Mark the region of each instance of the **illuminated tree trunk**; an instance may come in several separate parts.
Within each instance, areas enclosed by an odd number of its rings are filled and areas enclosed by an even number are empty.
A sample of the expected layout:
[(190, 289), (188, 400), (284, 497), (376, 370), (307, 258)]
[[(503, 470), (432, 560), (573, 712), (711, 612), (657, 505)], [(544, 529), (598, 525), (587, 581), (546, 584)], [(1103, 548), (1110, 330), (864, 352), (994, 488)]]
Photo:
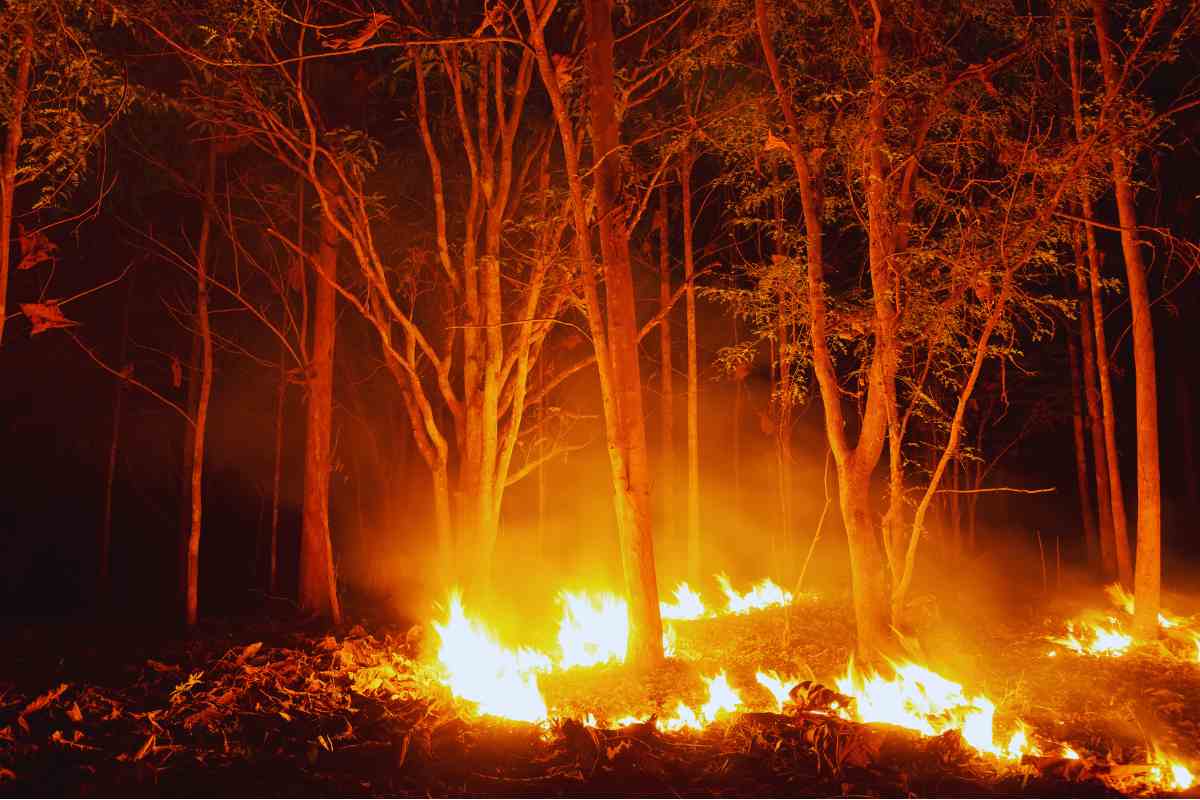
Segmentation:
[(666, 313), (670, 306), (672, 293), (670, 269), (668, 190), (665, 185), (659, 188), (659, 209), (657, 218), (659, 241), (659, 294), (660, 310), (664, 315), (659, 327), (660, 360), (661, 468), (661, 506), (664, 511), (662, 518), (664, 523), (663, 538), (667, 541), (674, 540), (675, 520), (675, 472), (674, 413), (672, 339), (670, 320)]
[(815, 172), (799, 139), (800, 122), (783, 81), (771, 34), (766, 0), (755, 0), (756, 20), (761, 47), (788, 127), (788, 148), (795, 168), (804, 218), (813, 369), (818, 382), (825, 420), (826, 435), (835, 458), (839, 482), (839, 500), (848, 541), (857, 636), (857, 649), (863, 660), (874, 661), (891, 649), (890, 618), (885, 567), (870, 505), (870, 477), (880, 457), (887, 427), (881, 356), (878, 345), (868, 367), (869, 387), (857, 443), (852, 447), (847, 435), (840, 388), (828, 341), (827, 324), (828, 310), (824, 284), (822, 212)]
[(684, 153), (679, 171), (682, 189), (682, 215), (683, 219), (687, 348), (687, 444), (688, 460), (687, 517), (688, 521), (687, 550), (688, 576), (694, 582), (699, 581), (702, 562), (699, 501), (700, 495), (699, 472), (698, 366), (694, 253), (691, 182), (694, 156), (690, 150)]
[(329, 525), (329, 483), (332, 464), (331, 442), (332, 432), (333, 365), (336, 321), (337, 235), (327, 216), (321, 215), (320, 240), (314, 262), (316, 273), (312, 330), (312, 344), (308, 359), (304, 492), (299, 562), (298, 598), (301, 609), (308, 613), (327, 617), (337, 624), (341, 619)]
[(1083, 377), (1084, 393), (1093, 462), (1098, 530), (1097, 540), (1088, 552), (1089, 563), (1103, 566), (1105, 549), (1110, 550), (1110, 561), (1115, 564), (1112, 507), (1104, 433), (1096, 369), (1097, 365), (1094, 327), (1086, 260), (1076, 228), (1075, 257), (1080, 313), (1081, 370)]
[(629, 656), (634, 661), (652, 665), (663, 660), (662, 627), (658, 600), (649, 499), (649, 480), (637, 358), (637, 333), (627, 235), (616, 204), (621, 184), (618, 158), (611, 157), (619, 143), (613, 58), (614, 41), (609, 0), (588, 0), (586, 7), (590, 85), (590, 111), (593, 151), (598, 162), (592, 171), (609, 303), (609, 325), (605, 325), (593, 268), (594, 263), (589, 235), (588, 210), (575, 142), (575, 131), (544, 39), (545, 16), (540, 15), (532, 0), (523, 0), (526, 13), (531, 21), (530, 36), (542, 80), (549, 94), (564, 155), (575, 235), (575, 247), (600, 382), (608, 450), (614, 486), (614, 499), (630, 615)]
[(621, 206), (622, 177), (614, 59), (614, 37), (611, 18), (613, 0), (587, 0), (586, 11), (590, 87), (589, 109), (593, 149), (595, 199), (607, 300), (607, 330), (612, 379), (611, 386), (614, 427), (607, 434), (615, 485), (618, 526), (622, 540), (622, 559), (631, 614), (629, 653), (635, 662), (655, 663), (663, 659), (662, 636), (654, 558), (649, 473), (638, 351), (638, 329), (627, 229)]
[(23, 139), (23, 117), (28, 98), (34, 39), (33, 25), (26, 18), (20, 44), (21, 50), (12, 96), (3, 153), (0, 157), (0, 342), (2, 342), (7, 310), (7, 293), (11, 256), (12, 225), (14, 213), (14, 198), (17, 176), (19, 149)]
[(1087, 451), (1084, 431), (1083, 404), (1080, 397), (1082, 380), (1079, 350), (1072, 331), (1067, 327), (1066, 332), (1071, 382), (1072, 421), (1078, 496), (1087, 562), (1093, 564), (1098, 554), (1098, 540), (1090, 487)]
[[(1161, 510), (1155, 350), (1149, 293), (1139, 240), (1134, 190), (1130, 180), (1132, 158), (1120, 144), (1114, 144), (1111, 155), (1113, 183), (1121, 231), (1120, 236), (1125, 263), (1132, 320), (1135, 373), (1138, 502), (1136, 571), (1134, 577), (1135, 613), (1135, 631), (1140, 638), (1151, 639), (1157, 637), (1161, 587)], [(1092, 0), (1100, 61), (1108, 96), (1111, 100), (1119, 89), (1119, 78), (1111, 43), (1103, 0)]]
[[(1085, 189), (1080, 190), (1082, 215), (1085, 221), (1085, 235), (1095, 352), (1095, 362), (1099, 380), (1104, 439), (1105, 463), (1107, 467), (1112, 529), (1111, 541), (1101, 537), (1101, 559), (1106, 577), (1117, 576), (1126, 587), (1132, 583), (1132, 563), (1129, 551), (1127, 524), (1119, 459), (1116, 444), (1115, 410), (1108, 359), (1100, 278), (1101, 255), (1097, 246), (1091, 198)], [(1079, 67), (1073, 34), (1068, 39), (1068, 52), (1071, 66), (1074, 121), (1077, 142), (1082, 142), (1085, 136), (1083, 119)]]
[(199, 563), (202, 517), (202, 481), (207, 420), (213, 373), (213, 350), (208, 307), (208, 267), (212, 209), (215, 208), (216, 144), (210, 142), (208, 159), (202, 223), (196, 262), (197, 302), (196, 318), (201, 349), (201, 365), (199, 391), (196, 408), (192, 441), (190, 487), (190, 528), (187, 540), (185, 580), (185, 616), (188, 626), (194, 626), (198, 619), (198, 597)]

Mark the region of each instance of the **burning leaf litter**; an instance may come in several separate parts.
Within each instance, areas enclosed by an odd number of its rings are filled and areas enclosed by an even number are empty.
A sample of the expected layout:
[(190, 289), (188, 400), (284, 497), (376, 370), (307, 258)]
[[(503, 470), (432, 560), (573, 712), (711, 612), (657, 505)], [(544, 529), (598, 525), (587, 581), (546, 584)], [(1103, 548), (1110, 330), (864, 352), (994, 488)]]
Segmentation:
[[(1072, 620), (1065, 622), (1065, 635), (1048, 637), (1050, 641), (1080, 655), (1117, 657), (1127, 654), (1134, 645), (1132, 626), (1134, 610), (1134, 597), (1118, 583), (1105, 587), (1105, 592), (1115, 609), (1106, 612), (1089, 611)], [(1170, 641), (1177, 642), (1176, 649), (1181, 652), (1183, 658), (1200, 663), (1200, 620), (1176, 616), (1161, 610), (1158, 617), (1160, 631)], [(1052, 650), (1050, 656), (1057, 655)]]

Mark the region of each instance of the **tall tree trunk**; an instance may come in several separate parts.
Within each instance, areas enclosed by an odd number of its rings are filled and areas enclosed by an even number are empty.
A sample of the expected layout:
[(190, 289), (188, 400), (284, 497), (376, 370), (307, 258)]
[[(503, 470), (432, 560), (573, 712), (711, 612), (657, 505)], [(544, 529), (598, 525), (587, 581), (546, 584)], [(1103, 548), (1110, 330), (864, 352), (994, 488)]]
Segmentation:
[[(113, 496), (118, 454), (125, 382), (123, 377), (114, 381), (112, 429), (106, 476), (104, 505), (98, 557), (99, 558), (98, 593), (103, 602), (111, 601), (111, 545)], [(117, 365), (125, 376), (128, 341), (129, 319), (133, 293), (133, 276), (130, 275), (125, 306), (122, 317), (122, 326)]]
[(590, 118), (593, 149), (595, 198), (607, 299), (607, 326), (615, 429), (609, 431), (609, 447), (615, 482), (617, 520), (622, 542), (622, 559), (630, 610), (630, 635), (628, 651), (633, 661), (646, 664), (662, 661), (662, 632), (654, 557), (649, 474), (637, 343), (638, 329), (626, 224), (620, 204), (622, 180), (619, 152), (621, 144), (616, 102), (612, 0), (586, 0), (590, 87)]
[(1087, 451), (1084, 433), (1083, 403), (1080, 396), (1082, 380), (1079, 350), (1072, 331), (1068, 327), (1065, 331), (1067, 342), (1071, 380), (1072, 421), (1078, 495), (1087, 563), (1094, 563), (1098, 555), (1098, 538), (1090, 487)]
[(195, 414), (191, 456), (190, 499), (191, 518), (187, 546), (185, 581), (185, 615), (188, 626), (194, 626), (198, 619), (198, 598), (199, 564), (203, 503), (202, 484), (207, 417), (213, 374), (213, 349), (208, 306), (208, 267), (212, 211), (215, 207), (216, 142), (209, 144), (209, 149), (201, 231), (198, 245), (196, 266), (197, 298), (196, 316), (201, 352), (200, 382)]
[(687, 545), (687, 565), (689, 580), (699, 582), (702, 562), (700, 520), (698, 386), (698, 356), (693, 228), (691, 182), (694, 154), (689, 150), (684, 152), (679, 171), (682, 189), (682, 209), (684, 245), (687, 351), (687, 456), (688, 460), (687, 515), (688, 522)]
[(576, 251), (600, 382), (610, 463), (614, 485), (614, 499), (630, 615), (629, 654), (632, 661), (651, 664), (662, 661), (662, 627), (657, 592), (649, 498), (649, 480), (637, 353), (637, 330), (627, 235), (617, 202), (621, 183), (618, 153), (620, 141), (617, 117), (610, 0), (588, 0), (585, 7), (589, 46), (590, 116), (594, 157), (593, 180), (609, 304), (609, 319), (606, 327), (594, 275), (587, 209), (573, 127), (544, 38), (545, 15), (540, 15), (532, 0), (523, 0), (531, 25), (530, 35), (537, 59), (539, 71), (550, 98), (566, 164)]
[(275, 435), (271, 506), (271, 520), (267, 555), (268, 571), (267, 590), (272, 596), (278, 593), (278, 533), (280, 510), (284, 423), (284, 415), (286, 399), (287, 379), (286, 359), (287, 355), (285, 347), (281, 342), (278, 383), (276, 401), (274, 431)]
[(329, 524), (329, 485), (332, 462), (331, 444), (332, 430), (333, 366), (336, 322), (337, 238), (336, 230), (326, 216), (321, 215), (320, 240), (315, 260), (316, 271), (314, 312), (312, 324), (312, 345), (309, 358), (304, 493), (299, 565), (298, 595), (300, 607), (306, 612), (327, 617), (337, 624), (342, 620), (337, 592)]
[(1108, 563), (1115, 563), (1112, 503), (1102, 416), (1097, 376), (1095, 335), (1087, 265), (1084, 252), (1076, 229), (1075, 254), (1080, 313), (1081, 366), (1085, 393), (1088, 428), (1092, 447), (1098, 527), (1098, 538), (1095, 551), (1089, 551), (1089, 563), (1102, 566), (1106, 563), (1105, 552), (1109, 554)]
[(659, 209), (657, 217), (659, 241), (659, 292), (660, 310), (664, 315), (659, 327), (660, 360), (661, 468), (661, 500), (663, 527), (662, 536), (665, 541), (673, 541), (675, 529), (675, 472), (674, 413), (672, 339), (670, 319), (666, 312), (671, 302), (672, 293), (670, 267), (668, 188), (664, 185), (659, 188)]
[(20, 146), (23, 140), (23, 119), (28, 99), (34, 40), (34, 29), (28, 17), (23, 20), (23, 35), (21, 39), (21, 50), (14, 84), (3, 154), (0, 158), (0, 342), (2, 342), (7, 310), (7, 294), (11, 256), (12, 224), (15, 210), (14, 202)]
[[(1115, 405), (1113, 396), (1105, 330), (1100, 278), (1101, 254), (1097, 246), (1091, 198), (1085, 188), (1080, 190), (1080, 202), (1085, 225), (1085, 237), (1097, 373), (1099, 378), (1104, 437), (1105, 462), (1107, 467), (1113, 537), (1109, 543), (1101, 537), (1101, 558), (1105, 573), (1108, 577), (1117, 576), (1126, 587), (1132, 583), (1132, 561), (1130, 557), (1123, 487), (1116, 443)], [(1071, 68), (1073, 113), (1077, 141), (1082, 142), (1085, 136), (1082, 109), (1081, 79), (1073, 35), (1068, 35), (1068, 50)]]
[[(1114, 144), (1111, 155), (1113, 183), (1121, 231), (1120, 236), (1125, 263), (1132, 320), (1135, 376), (1138, 505), (1136, 571), (1134, 577), (1135, 612), (1134, 617), (1135, 633), (1144, 640), (1157, 637), (1161, 587), (1161, 507), (1155, 351), (1149, 292), (1139, 241), (1134, 189), (1131, 183), (1132, 156), (1119, 144)], [(1109, 99), (1114, 98), (1120, 87), (1103, 0), (1091, 0), (1102, 71)]]

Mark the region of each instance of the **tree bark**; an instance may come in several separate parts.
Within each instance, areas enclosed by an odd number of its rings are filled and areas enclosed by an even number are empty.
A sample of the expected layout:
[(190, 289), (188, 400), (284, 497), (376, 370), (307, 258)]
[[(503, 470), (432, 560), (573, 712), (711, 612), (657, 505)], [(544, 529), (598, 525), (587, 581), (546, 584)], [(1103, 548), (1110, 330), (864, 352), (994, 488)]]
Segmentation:
[(1098, 538), (1090, 487), (1087, 449), (1084, 434), (1083, 402), (1081, 400), (1082, 380), (1079, 350), (1072, 331), (1068, 327), (1065, 331), (1071, 377), (1071, 396), (1073, 439), (1076, 464), (1077, 486), (1086, 557), (1088, 564), (1094, 563), (1098, 555)]
[(0, 343), (2, 343), (7, 310), (7, 295), (11, 255), (12, 224), (15, 210), (14, 202), (20, 146), (23, 140), (23, 119), (28, 99), (34, 40), (34, 30), (31, 22), (25, 18), (21, 40), (21, 51), (11, 101), (11, 115), (8, 120), (3, 154), (0, 158)]
[(659, 327), (660, 362), (661, 466), (661, 500), (663, 528), (662, 535), (666, 541), (674, 540), (675, 520), (675, 469), (674, 416), (672, 339), (670, 319), (666, 313), (671, 304), (672, 292), (670, 266), (668, 189), (664, 185), (659, 188), (658, 234), (659, 238), (659, 294), (660, 310), (664, 315)]
[(324, 213), (319, 230), (320, 240), (314, 262), (316, 272), (311, 350), (309, 355), (303, 512), (300, 548), (298, 593), (299, 605), (305, 612), (329, 618), (337, 625), (342, 619), (337, 592), (329, 524), (329, 485), (332, 463), (331, 443), (332, 433), (333, 366), (336, 322), (337, 233)]
[(208, 306), (208, 268), (212, 210), (215, 206), (216, 160), (216, 145), (214, 141), (209, 147), (202, 222), (196, 260), (197, 304), (196, 315), (201, 352), (201, 370), (192, 441), (190, 487), (190, 528), (187, 540), (185, 582), (185, 616), (188, 627), (194, 626), (198, 620), (198, 600), (199, 560), (202, 524), (202, 482), (206, 428), (213, 373), (213, 349)]
[(1081, 344), (1081, 363), (1088, 428), (1092, 447), (1098, 529), (1098, 536), (1094, 551), (1089, 551), (1089, 563), (1103, 566), (1105, 550), (1110, 551), (1110, 560), (1115, 564), (1112, 504), (1101, 405), (1098, 386), (1095, 335), (1087, 265), (1077, 227), (1075, 247), (1076, 270), (1080, 312), (1079, 336)]
[[(1157, 635), (1161, 588), (1161, 507), (1155, 350), (1149, 293), (1139, 240), (1134, 188), (1131, 182), (1131, 157), (1119, 142), (1113, 145), (1111, 154), (1112, 176), (1121, 231), (1120, 236), (1125, 263), (1132, 320), (1135, 373), (1138, 508), (1136, 570), (1133, 581), (1135, 600), (1134, 629), (1140, 639), (1154, 639)], [(1114, 98), (1120, 87), (1103, 0), (1091, 0), (1102, 71), (1109, 99)]]
[[(1091, 197), (1083, 187), (1080, 191), (1082, 215), (1085, 221), (1085, 236), (1097, 374), (1099, 379), (1104, 436), (1105, 463), (1107, 467), (1113, 537), (1111, 541), (1101, 540), (1101, 558), (1105, 573), (1109, 577), (1116, 576), (1126, 587), (1132, 584), (1132, 563), (1129, 550), (1125, 505), (1116, 440), (1115, 410), (1108, 357), (1100, 279), (1101, 256), (1096, 240)], [(1074, 35), (1068, 37), (1068, 51), (1071, 64), (1074, 122), (1077, 141), (1083, 142), (1084, 134), (1079, 66), (1075, 48)]]
[(627, 232), (622, 205), (621, 143), (616, 101), (612, 0), (587, 0), (585, 17), (588, 34), (588, 54), (590, 85), (589, 112), (593, 149), (595, 198), (607, 299), (607, 330), (611, 371), (615, 430), (609, 431), (611, 462), (614, 469), (618, 526), (622, 541), (622, 559), (630, 610), (629, 655), (634, 662), (650, 664), (662, 661), (662, 632), (655, 571), (648, 463), (638, 351), (638, 328)]
[(698, 361), (694, 252), (691, 183), (694, 155), (689, 149), (683, 155), (679, 171), (682, 189), (682, 209), (684, 245), (687, 351), (687, 456), (688, 460), (687, 515), (688, 522), (687, 545), (687, 567), (689, 579), (696, 583), (700, 580), (702, 562), (700, 520)]

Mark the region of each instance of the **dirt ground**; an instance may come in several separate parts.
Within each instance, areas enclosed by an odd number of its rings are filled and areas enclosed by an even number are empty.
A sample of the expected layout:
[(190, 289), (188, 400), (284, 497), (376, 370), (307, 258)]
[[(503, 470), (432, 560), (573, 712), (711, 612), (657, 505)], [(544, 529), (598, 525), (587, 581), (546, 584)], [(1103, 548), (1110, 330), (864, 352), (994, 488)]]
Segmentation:
[[(208, 627), (186, 640), (93, 626), (10, 623), (11, 656), (0, 669), (0, 795), (264, 796), (304, 795), (719, 796), (1088, 796), (1156, 793), (1144, 766), (1153, 747), (1200, 766), (1200, 665), (1169, 648), (1154, 646), (1117, 659), (1076, 656), (1047, 642), (1080, 602), (1039, 602), (983, 624), (971, 610), (982, 600), (963, 595), (960, 604), (928, 601), (919, 638), (923, 662), (995, 700), (1000, 730), (1020, 719), (1047, 756), (1009, 765), (976, 755), (956, 734), (928, 738), (887, 726), (854, 724), (805, 708), (778, 714), (753, 673), (765, 669), (831, 686), (850, 658), (853, 628), (847, 597), (804, 597), (791, 607), (677, 624), (677, 657), (651, 674), (613, 665), (544, 676), (540, 687), (559, 719), (544, 727), (477, 717), (441, 687), (430, 661), (436, 634), (422, 625), (350, 625), (338, 630), (256, 623)], [(644, 717), (705, 698), (702, 677), (724, 670), (747, 706), (765, 710), (734, 715), (701, 733), (661, 734), (648, 724), (608, 730), (604, 721), (631, 712)], [(1059, 759), (1062, 744), (1079, 751), (1080, 760)], [(597, 728), (578, 724), (586, 713), (600, 720)]]

